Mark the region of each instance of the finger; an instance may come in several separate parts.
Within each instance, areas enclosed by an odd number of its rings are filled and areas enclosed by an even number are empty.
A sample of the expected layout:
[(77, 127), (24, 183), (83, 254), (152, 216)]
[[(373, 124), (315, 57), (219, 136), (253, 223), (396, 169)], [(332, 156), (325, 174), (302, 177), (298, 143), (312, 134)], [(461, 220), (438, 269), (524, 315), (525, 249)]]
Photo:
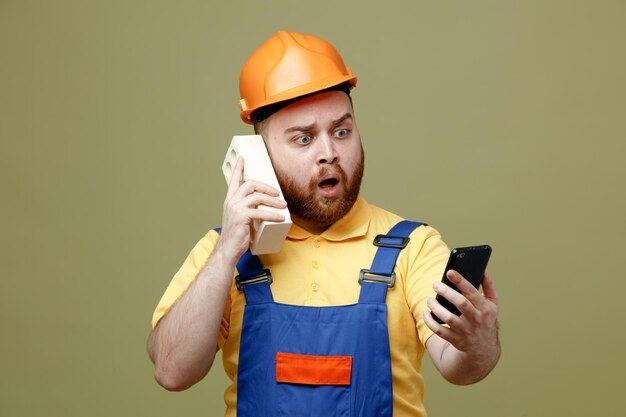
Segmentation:
[[(458, 316), (450, 311), (440, 303), (434, 298), (430, 298), (427, 300), (427, 304), (430, 310), (431, 314), (437, 317), (445, 324), (449, 325), (459, 319)], [(439, 324), (441, 324), (436, 321), (433, 316), (433, 320)]]
[(447, 277), (459, 290), (463, 295), (468, 296), (473, 294), (476, 295), (480, 295), (479, 291), (475, 288), (473, 284), (466, 279), (458, 272), (454, 270), (447, 271)]
[(247, 180), (240, 186), (236, 193), (241, 198), (254, 193), (262, 193), (274, 197), (280, 196), (280, 191), (277, 189), (265, 183), (258, 181), (251, 180)]
[[(439, 295), (443, 297), (456, 306), (464, 302), (466, 298), (463, 294), (442, 282), (437, 282), (433, 284), (434, 291)], [(463, 286), (462, 285), (458, 278), (461, 276), (457, 273), (453, 276), (449, 271), (447, 276), (451, 283), (458, 287), (459, 285)]]
[(473, 306), (479, 308), (483, 304), (485, 300), (483, 296), (477, 288), (470, 282), (466, 279), (459, 273), (456, 271), (449, 271), (447, 276), (450, 281), (458, 288), (462, 295), (466, 297)]
[(243, 158), (240, 156), (237, 160), (235, 167), (232, 172), (232, 173), (228, 187), (226, 198), (231, 196), (239, 189), (241, 181), (243, 176), (244, 162)]
[(223, 229), (227, 230), (232, 227), (237, 228), (245, 226), (246, 227), (250, 227), (254, 221), (266, 221), (279, 223), (285, 221), (285, 215), (270, 209), (261, 209), (253, 207), (238, 206), (240, 207), (229, 207), (225, 209), (223, 220)]
[(442, 325), (433, 318), (431, 310), (424, 310), (423, 313), (423, 318), (425, 323), (433, 332), (437, 333)]
[(266, 208), (270, 207), (278, 209), (283, 209), (287, 207), (287, 203), (282, 199), (258, 192), (248, 195), (243, 199), (241, 200), (240, 205), (247, 208), (263, 208), (264, 205)]
[(482, 286), (483, 284), (483, 293), (484, 297), (488, 299), (494, 303), (494, 304), (498, 305), (498, 297), (493, 280), (490, 277), (486, 272), (483, 278)]
[[(462, 315), (466, 315), (466, 317), (474, 317), (477, 307), (481, 302), (483, 298), (475, 288), (456, 271), (449, 271), (447, 275), (451, 282), (458, 287), (463, 287), (466, 291), (471, 293), (466, 295), (455, 290), (444, 283), (438, 282), (433, 285), (435, 292), (445, 298), (457, 308)], [(447, 323), (450, 321), (443, 317), (442, 317), (435, 311), (436, 315)], [(454, 314), (450, 312), (453, 316), (458, 317)], [(466, 287), (468, 286), (472, 289)]]
[(259, 221), (282, 222), (285, 220), (285, 216), (279, 213), (274, 212), (274, 211), (258, 209), (254, 208), (251, 208), (244, 211), (243, 214), (251, 221), (259, 220)]
[(423, 318), (425, 323), (435, 334), (439, 336), (443, 339), (447, 341), (454, 340), (454, 334), (452, 330), (448, 327), (439, 323), (434, 319), (431, 311), (425, 310), (423, 313)]

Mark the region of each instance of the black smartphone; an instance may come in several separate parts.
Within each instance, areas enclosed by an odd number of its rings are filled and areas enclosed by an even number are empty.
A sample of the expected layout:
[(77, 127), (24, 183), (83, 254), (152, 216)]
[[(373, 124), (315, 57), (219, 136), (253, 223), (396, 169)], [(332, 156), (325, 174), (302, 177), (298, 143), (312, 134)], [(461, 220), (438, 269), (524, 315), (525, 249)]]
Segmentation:
[[(460, 292), (456, 286), (449, 281), (446, 275), (449, 270), (454, 270), (458, 272), (476, 288), (478, 289), (481, 284), (492, 250), (492, 248), (488, 245), (475, 246), (456, 248), (452, 250), (442, 279), (443, 283), (449, 286), (458, 292)], [(447, 309), (458, 316), (461, 315), (460, 311), (449, 301), (441, 295), (437, 295), (436, 300)], [(441, 324), (444, 322), (432, 313), (433, 318)]]

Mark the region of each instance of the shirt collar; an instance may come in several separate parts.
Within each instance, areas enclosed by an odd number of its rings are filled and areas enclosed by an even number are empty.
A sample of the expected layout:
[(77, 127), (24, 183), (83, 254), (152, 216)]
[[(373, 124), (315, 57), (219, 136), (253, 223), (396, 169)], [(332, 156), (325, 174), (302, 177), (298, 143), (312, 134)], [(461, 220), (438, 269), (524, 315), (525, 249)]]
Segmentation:
[[(320, 236), (325, 239), (333, 241), (340, 241), (363, 236), (366, 234), (371, 218), (371, 208), (363, 198), (359, 196), (353, 206), (347, 214), (322, 233)], [(293, 223), (289, 231), (288, 238), (296, 240), (302, 240), (312, 236), (312, 234)]]

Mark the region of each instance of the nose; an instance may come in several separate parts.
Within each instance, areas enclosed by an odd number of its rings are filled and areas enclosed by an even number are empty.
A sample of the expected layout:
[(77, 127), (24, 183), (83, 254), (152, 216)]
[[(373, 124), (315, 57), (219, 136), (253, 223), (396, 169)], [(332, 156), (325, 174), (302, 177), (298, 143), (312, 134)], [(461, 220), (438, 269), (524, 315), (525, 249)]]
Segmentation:
[(339, 156), (337, 152), (336, 145), (332, 139), (327, 136), (322, 137), (318, 138), (319, 152), (317, 160), (318, 160), (318, 164), (333, 164), (337, 162)]

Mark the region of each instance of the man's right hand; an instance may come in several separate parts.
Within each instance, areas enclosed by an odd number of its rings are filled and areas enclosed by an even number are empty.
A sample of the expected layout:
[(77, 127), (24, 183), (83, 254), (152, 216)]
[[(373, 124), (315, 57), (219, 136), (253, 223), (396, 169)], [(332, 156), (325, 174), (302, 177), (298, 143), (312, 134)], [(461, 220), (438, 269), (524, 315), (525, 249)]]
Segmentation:
[(222, 229), (220, 239), (215, 251), (221, 251), (229, 259), (236, 263), (241, 256), (249, 247), (251, 240), (251, 227), (254, 220), (280, 222), (285, 220), (283, 215), (257, 207), (261, 205), (283, 209), (287, 207), (287, 203), (279, 197), (280, 191), (262, 182), (250, 180), (242, 182), (244, 165), (244, 160), (240, 157), (232, 174), (223, 208)]

